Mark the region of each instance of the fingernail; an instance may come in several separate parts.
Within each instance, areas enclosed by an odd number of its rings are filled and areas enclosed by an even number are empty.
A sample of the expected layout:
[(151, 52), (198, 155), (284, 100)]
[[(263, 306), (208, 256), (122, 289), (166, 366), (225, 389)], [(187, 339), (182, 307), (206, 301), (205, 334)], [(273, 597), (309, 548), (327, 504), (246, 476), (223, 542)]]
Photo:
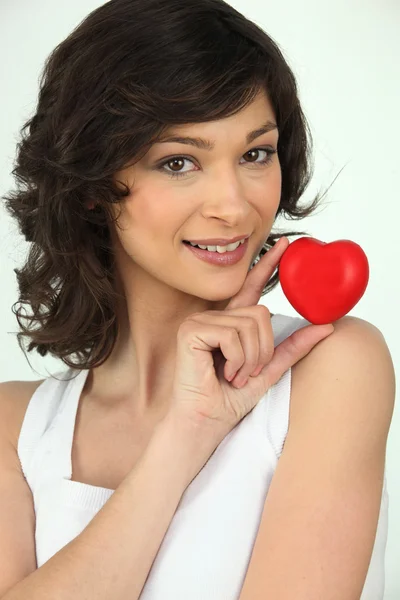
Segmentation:
[(234, 372), (227, 375), (227, 379), (230, 383), (233, 380), (237, 373), (237, 371)]
[(262, 369), (263, 369), (263, 365), (259, 365), (253, 372), (252, 374), (251, 372), (251, 376), (254, 377), (258, 376)]
[(241, 376), (237, 378), (237, 379), (234, 383), (234, 384), (237, 388), (241, 388), (245, 386), (247, 384), (248, 380), (248, 378), (244, 379)]
[(284, 238), (280, 238), (275, 244), (273, 247), (273, 249), (279, 250), (282, 244), (281, 240)]

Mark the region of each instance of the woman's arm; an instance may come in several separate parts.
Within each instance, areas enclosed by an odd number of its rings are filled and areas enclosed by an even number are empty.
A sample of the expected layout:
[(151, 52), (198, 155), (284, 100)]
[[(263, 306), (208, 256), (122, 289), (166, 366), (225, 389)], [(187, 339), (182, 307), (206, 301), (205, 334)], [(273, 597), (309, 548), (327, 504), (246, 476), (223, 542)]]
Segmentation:
[(204, 465), (220, 442), (213, 439), (208, 432), (196, 430), (195, 425), (183, 422), (172, 416), (167, 416), (158, 426), (136, 466), (121, 483), (112, 496), (81, 533), (38, 569), (17, 584), (3, 596), (2, 600), (78, 600), (94, 599), (99, 600), (134, 600), (138, 599), (157, 553), (179, 503), (186, 488)]
[[(373, 549), (381, 503), (387, 441), (395, 400), (395, 376), (393, 363), (388, 348), (380, 331), (369, 323), (353, 317), (345, 317), (334, 323), (335, 332), (319, 344), (292, 369), (292, 391), (288, 435), (268, 492), (260, 527), (241, 595), (239, 600), (261, 600), (268, 598), (283, 600), (359, 600), (364, 586)], [(384, 593), (367, 598), (381, 599)]]

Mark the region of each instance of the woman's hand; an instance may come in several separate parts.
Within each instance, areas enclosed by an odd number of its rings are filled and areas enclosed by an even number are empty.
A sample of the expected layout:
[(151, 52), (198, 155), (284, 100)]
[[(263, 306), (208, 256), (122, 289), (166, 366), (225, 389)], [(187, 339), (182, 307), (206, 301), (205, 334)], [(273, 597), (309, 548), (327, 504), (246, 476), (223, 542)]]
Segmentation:
[[(182, 322), (177, 335), (177, 357), (174, 374), (171, 410), (181, 418), (207, 425), (206, 429), (222, 440), (258, 402), (271, 386), (275, 384), (286, 371), (310, 352), (312, 348), (334, 330), (332, 325), (310, 325), (296, 331), (274, 349), (274, 339), (269, 310), (258, 302), (266, 282), (270, 279), (289, 244), (287, 238), (283, 238), (268, 252), (261, 259), (248, 274), (242, 287), (223, 311), (210, 310), (192, 314)], [(242, 386), (237, 384), (247, 379), (247, 383)]]

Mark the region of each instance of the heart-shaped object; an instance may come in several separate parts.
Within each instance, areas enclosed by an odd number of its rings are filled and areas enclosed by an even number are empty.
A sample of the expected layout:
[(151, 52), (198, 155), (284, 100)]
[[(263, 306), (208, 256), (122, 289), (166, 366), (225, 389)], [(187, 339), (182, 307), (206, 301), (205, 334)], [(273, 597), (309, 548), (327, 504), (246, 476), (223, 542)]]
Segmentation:
[(369, 265), (367, 257), (361, 247), (351, 240), (339, 240), (329, 243), (323, 242), (317, 239), (308, 237), (302, 237), (291, 243), (281, 257), (279, 265), (279, 276), (282, 289), (286, 297), (295, 310), (303, 317), (311, 323), (317, 325), (331, 323), (346, 315), (359, 301), (365, 292), (369, 278)]

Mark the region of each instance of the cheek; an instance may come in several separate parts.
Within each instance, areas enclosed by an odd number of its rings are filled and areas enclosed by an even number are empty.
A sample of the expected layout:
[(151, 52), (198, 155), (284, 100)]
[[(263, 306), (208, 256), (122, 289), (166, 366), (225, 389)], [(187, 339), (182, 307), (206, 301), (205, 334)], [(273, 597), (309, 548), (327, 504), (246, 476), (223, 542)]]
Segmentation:
[(272, 226), (277, 212), (279, 208), (281, 197), (282, 176), (280, 167), (272, 169), (267, 177), (260, 184), (257, 190), (253, 191), (252, 196), (253, 202), (256, 197), (257, 199), (257, 209), (264, 224), (270, 222)]
[(150, 191), (143, 191), (133, 196), (125, 206), (120, 223), (123, 230), (119, 234), (124, 246), (140, 243), (144, 244), (148, 247), (157, 246), (163, 241), (171, 239), (175, 232), (181, 229), (183, 222), (189, 217), (183, 209), (184, 204), (181, 199), (178, 203), (177, 198), (165, 193), (165, 189), (157, 189), (155, 188)]
[(140, 226), (146, 234), (147, 237), (151, 236), (154, 243), (156, 244), (163, 240), (171, 239), (175, 232), (181, 228), (186, 216), (182, 211), (182, 207), (178, 208), (174, 202), (163, 196), (162, 201), (152, 202), (143, 207), (138, 218)]
[(271, 173), (271, 186), (276, 189), (281, 189), (282, 181), (282, 174), (281, 167), (279, 161), (277, 161)]
[(278, 168), (275, 169), (272, 175), (269, 189), (271, 201), (274, 205), (275, 213), (276, 213), (279, 207), (281, 197), (282, 185), (282, 177), (281, 168), (278, 162)]

